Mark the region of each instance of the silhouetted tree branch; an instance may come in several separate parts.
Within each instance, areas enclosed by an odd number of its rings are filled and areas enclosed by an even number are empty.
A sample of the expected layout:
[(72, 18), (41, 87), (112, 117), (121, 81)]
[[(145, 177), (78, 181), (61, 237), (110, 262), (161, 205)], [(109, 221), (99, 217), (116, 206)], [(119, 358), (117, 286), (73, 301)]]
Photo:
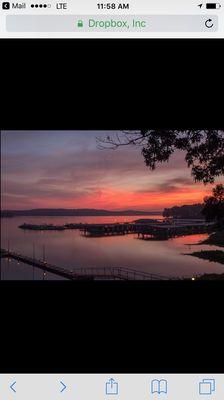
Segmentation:
[(171, 156), (177, 149), (186, 152), (185, 159), (187, 164), (191, 169), (195, 181), (201, 181), (205, 184), (214, 182), (217, 177), (224, 175), (224, 130), (198, 130), (194, 129), (188, 130), (163, 130), (148, 130), (124, 131), (119, 134), (109, 135), (105, 137), (97, 137), (97, 144), (99, 149), (116, 149), (122, 146), (134, 145), (142, 148), (141, 152), (144, 158), (146, 166), (153, 170), (161, 163), (168, 162)]

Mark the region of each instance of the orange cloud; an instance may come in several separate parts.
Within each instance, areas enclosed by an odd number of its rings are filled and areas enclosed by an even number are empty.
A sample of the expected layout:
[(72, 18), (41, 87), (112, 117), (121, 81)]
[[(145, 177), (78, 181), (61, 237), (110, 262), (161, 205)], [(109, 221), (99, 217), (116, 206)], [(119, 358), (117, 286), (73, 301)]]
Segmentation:
[(165, 207), (171, 207), (175, 205), (191, 204), (202, 202), (204, 197), (207, 193), (207, 190), (205, 191), (195, 188), (187, 188), (182, 188), (171, 193), (160, 192), (144, 193), (131, 192), (113, 189), (102, 189), (92, 195), (91, 193), (86, 195), (79, 199), (75, 198), (63, 199), (44, 199), (39, 198), (33, 199), (33, 205), (36, 203), (40, 207), (49, 207), (55, 208), (59, 207), (64, 208), (86, 208), (123, 209), (134, 208), (132, 209), (153, 210), (161, 210)]

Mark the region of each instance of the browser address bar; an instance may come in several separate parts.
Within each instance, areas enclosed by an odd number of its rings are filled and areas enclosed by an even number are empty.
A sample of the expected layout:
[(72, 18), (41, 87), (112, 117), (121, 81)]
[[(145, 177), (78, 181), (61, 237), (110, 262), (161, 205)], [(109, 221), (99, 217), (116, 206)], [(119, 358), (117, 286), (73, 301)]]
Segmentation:
[(10, 32), (89, 32), (93, 31), (98, 32), (106, 31), (110, 32), (114, 31), (131, 32), (141, 32), (145, 31), (150, 32), (214, 32), (218, 30), (218, 15), (124, 15), (59, 15), (8, 15), (6, 18), (6, 29)]

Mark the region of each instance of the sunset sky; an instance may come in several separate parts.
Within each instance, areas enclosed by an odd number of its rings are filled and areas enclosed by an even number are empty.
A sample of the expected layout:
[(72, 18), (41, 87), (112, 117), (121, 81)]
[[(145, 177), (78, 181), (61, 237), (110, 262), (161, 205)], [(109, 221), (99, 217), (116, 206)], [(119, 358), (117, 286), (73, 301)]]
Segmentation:
[(137, 210), (158, 211), (165, 207), (202, 202), (204, 196), (210, 193), (212, 185), (195, 184), (184, 160), (184, 153), (176, 152), (168, 163), (162, 165), (152, 172), (146, 167), (139, 147), (123, 147), (116, 150), (101, 150), (97, 148), (96, 137), (105, 136), (114, 132), (100, 131), (10, 131), (1, 133), (1, 209), (59, 208), (90, 208), (116, 210), (133, 209)]

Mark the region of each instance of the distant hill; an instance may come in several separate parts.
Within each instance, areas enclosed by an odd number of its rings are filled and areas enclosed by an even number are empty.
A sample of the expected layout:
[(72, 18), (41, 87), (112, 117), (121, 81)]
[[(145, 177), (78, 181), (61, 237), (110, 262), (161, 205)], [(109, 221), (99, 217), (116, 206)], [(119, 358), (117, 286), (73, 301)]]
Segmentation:
[(163, 212), (163, 216), (166, 217), (171, 217), (185, 219), (200, 219), (204, 218), (203, 213), (202, 215), (202, 210), (204, 206), (203, 204), (196, 204), (192, 205), (187, 205), (179, 206), (175, 206), (171, 208), (165, 208)]
[(29, 210), (1, 210), (1, 217), (25, 216), (121, 216), (144, 215), (155, 215), (162, 214), (162, 211), (158, 212), (134, 211), (136, 210), (113, 211), (108, 210), (88, 209), (33, 209)]

